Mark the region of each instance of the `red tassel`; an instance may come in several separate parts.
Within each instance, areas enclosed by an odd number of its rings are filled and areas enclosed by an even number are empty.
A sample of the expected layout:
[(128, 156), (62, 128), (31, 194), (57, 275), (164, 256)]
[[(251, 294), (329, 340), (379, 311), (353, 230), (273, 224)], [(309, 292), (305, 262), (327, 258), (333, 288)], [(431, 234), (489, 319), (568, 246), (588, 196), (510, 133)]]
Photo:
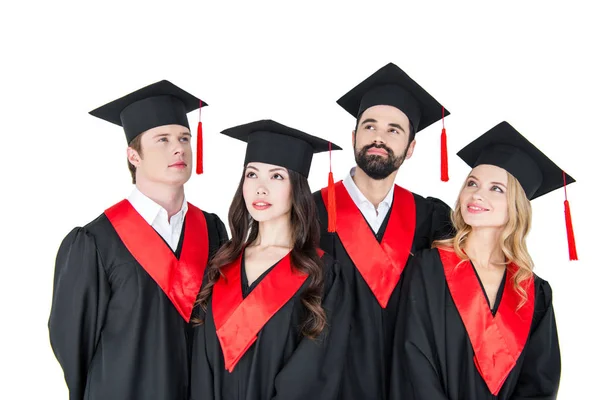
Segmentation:
[(328, 177), (328, 204), (327, 208), (328, 212), (328, 232), (336, 232), (336, 223), (337, 215), (336, 208), (335, 189), (334, 182), (331, 165), (331, 143), (329, 143), (330, 169)]
[(441, 180), (445, 182), (449, 181), (448, 168), (447, 140), (446, 130), (444, 124), (444, 113), (445, 115), (444, 107), (442, 107), (442, 120), (443, 126), (441, 136)]
[(335, 189), (333, 175), (330, 170), (328, 180), (328, 232), (336, 232), (336, 219), (337, 217), (336, 208)]
[(197, 140), (196, 163), (196, 174), (202, 174), (203, 172), (203, 151), (202, 122), (200, 121), (198, 122), (197, 133)]
[(565, 200), (564, 202), (567, 233), (568, 244), (569, 254), (569, 260), (578, 260), (573, 228), (572, 223), (570, 208), (568, 200)]
[(565, 217), (568, 243), (569, 257), (570, 260), (578, 260), (575, 240), (569, 203), (567, 198), (566, 185), (566, 175), (563, 170), (563, 176), (565, 196), (564, 206), (565, 210)]

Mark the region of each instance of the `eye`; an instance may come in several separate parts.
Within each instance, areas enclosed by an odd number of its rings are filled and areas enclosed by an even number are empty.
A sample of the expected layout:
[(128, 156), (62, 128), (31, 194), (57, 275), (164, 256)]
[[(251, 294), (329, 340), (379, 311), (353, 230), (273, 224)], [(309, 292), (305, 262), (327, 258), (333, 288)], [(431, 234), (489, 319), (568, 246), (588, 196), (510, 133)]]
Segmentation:
[(475, 181), (473, 180), (469, 180), (467, 183), (467, 187), (476, 187), (477, 185)]
[(499, 193), (504, 193), (503, 189), (496, 185), (495, 185), (493, 186), (492, 186), (491, 190), (494, 191), (498, 192)]
[(190, 140), (190, 138), (186, 136), (182, 137), (179, 139), (184, 142), (189, 142)]
[(283, 180), (284, 178), (281, 174), (277, 173), (276, 172), (273, 176), (274, 179)]
[(395, 128), (391, 128), (389, 132), (396, 134), (398, 134), (401, 132), (397, 129)]
[(162, 137), (157, 141), (162, 142), (168, 142), (168, 139), (166, 137)]
[(254, 172), (250, 171), (246, 173), (246, 178), (255, 178), (256, 176), (256, 174)]
[(367, 130), (372, 130), (376, 128), (372, 125), (370, 124), (366, 124), (364, 128)]

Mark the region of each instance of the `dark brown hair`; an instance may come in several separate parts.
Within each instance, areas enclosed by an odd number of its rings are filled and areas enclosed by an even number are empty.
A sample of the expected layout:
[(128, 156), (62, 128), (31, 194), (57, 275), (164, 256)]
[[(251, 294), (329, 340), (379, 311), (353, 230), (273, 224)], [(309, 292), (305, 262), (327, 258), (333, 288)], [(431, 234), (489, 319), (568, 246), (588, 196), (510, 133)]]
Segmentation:
[[(129, 144), (129, 146), (139, 154), (140, 158), (142, 158), (142, 149), (141, 138), (141, 134), (135, 137)], [(136, 167), (127, 160), (128, 167), (131, 174), (133, 184), (136, 184)]]
[[(306, 317), (302, 324), (302, 334), (313, 339), (317, 337), (326, 326), (326, 316), (321, 304), (323, 292), (324, 281), (323, 264), (317, 252), (320, 236), (320, 229), (318, 223), (316, 206), (307, 179), (295, 171), (288, 170), (292, 193), (291, 220), (293, 249), (291, 251), (291, 262), (294, 268), (308, 275), (309, 285), (302, 293), (301, 300), (308, 312)], [(222, 274), (220, 269), (237, 260), (243, 250), (244, 245), (251, 243), (258, 237), (258, 223), (252, 219), (246, 207), (243, 194), (244, 173), (236, 191), (230, 208), (228, 217), (231, 234), (231, 239), (220, 248), (213, 258), (207, 269), (206, 276), (206, 283), (198, 295), (196, 304), (206, 311), (208, 301), (212, 293), (213, 287)], [(195, 322), (202, 324), (202, 320), (196, 319)]]

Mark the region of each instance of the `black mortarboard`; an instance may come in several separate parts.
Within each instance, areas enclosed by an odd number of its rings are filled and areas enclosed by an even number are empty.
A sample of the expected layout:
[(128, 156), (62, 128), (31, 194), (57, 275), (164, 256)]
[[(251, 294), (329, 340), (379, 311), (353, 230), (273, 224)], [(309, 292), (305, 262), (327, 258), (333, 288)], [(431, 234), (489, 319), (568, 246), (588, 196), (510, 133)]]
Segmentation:
[[(479, 165), (486, 164), (493, 165), (503, 168), (517, 179), (524, 190), (528, 199), (532, 200), (576, 181), (567, 174), (509, 124), (503, 121), (473, 141), (457, 153), (470, 167), (474, 168)], [(568, 245), (570, 260), (578, 260), (569, 202), (566, 198), (566, 187), (564, 203)]]
[(295, 171), (306, 177), (309, 173), (313, 154), (330, 150), (341, 150), (340, 147), (326, 140), (311, 135), (271, 120), (261, 120), (226, 129), (220, 133), (248, 143), (245, 158), (244, 165), (253, 162), (261, 162), (280, 166)]
[(489, 164), (503, 168), (516, 178), (523, 188), (527, 196), (531, 200), (571, 183), (576, 181), (567, 174), (563, 177), (563, 170), (532, 144), (508, 123), (503, 121), (479, 137), (459, 151), (457, 155), (473, 168), (481, 164)]
[(396, 107), (406, 114), (412, 125), (415, 133), (442, 119), (443, 115), (450, 115), (447, 109), (443, 110), (442, 105), (395, 64), (390, 63), (377, 71), (340, 98), (337, 103), (356, 118), (366, 109), (376, 105), (388, 105)]
[(174, 124), (185, 126), (190, 129), (186, 114), (208, 104), (166, 80), (162, 80), (131, 93), (89, 112), (94, 116), (123, 127), (128, 143), (140, 134), (149, 129), (160, 126)]
[[(102, 106), (90, 112), (91, 115), (123, 127), (128, 144), (140, 134), (148, 130), (159, 126), (175, 124), (190, 128), (187, 117), (187, 113), (208, 105), (208, 104), (166, 80), (163, 80), (147, 86)], [(203, 152), (202, 123), (199, 119), (197, 130), (196, 172), (200, 175), (203, 171)]]

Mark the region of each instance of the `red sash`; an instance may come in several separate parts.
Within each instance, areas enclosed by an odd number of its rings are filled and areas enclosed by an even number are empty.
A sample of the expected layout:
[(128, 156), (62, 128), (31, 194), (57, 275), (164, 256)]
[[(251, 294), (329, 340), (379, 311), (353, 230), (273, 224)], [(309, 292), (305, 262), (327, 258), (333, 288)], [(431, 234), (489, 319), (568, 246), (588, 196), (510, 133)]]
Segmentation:
[(133, 207), (128, 200), (123, 200), (106, 210), (105, 214), (128, 250), (136, 260), (161, 288), (184, 319), (189, 322), (194, 303), (201, 286), (204, 272), (208, 259), (208, 230), (203, 211), (188, 203), (182, 252), (179, 261), (169, 247), (154, 230)]
[(507, 265), (507, 273), (506, 282), (498, 310), (493, 317), (476, 275), (468, 261), (460, 263), (461, 259), (452, 251), (439, 249), (440, 256), (451, 295), (468, 334), (475, 354), (474, 361), (479, 372), (493, 395), (498, 395), (502, 386), (521, 354), (529, 335), (534, 311), (535, 291), (532, 277), (520, 284), (526, 291), (528, 297), (526, 302), (517, 312), (517, 307), (521, 300), (513, 285), (513, 278), (518, 267), (514, 264)]
[[(289, 253), (265, 276), (244, 300), (242, 293), (241, 276), (241, 267), (242, 253), (236, 261), (222, 268), (223, 275), (213, 287), (212, 302), (212, 309), (216, 330), (224, 357), (225, 367), (231, 373), (237, 363), (256, 340), (258, 334), (265, 325), (297, 292), (309, 276), (297, 271), (292, 266)], [(324, 252), (318, 250), (320, 257)]]
[[(389, 219), (382, 242), (378, 242), (364, 218), (341, 181), (335, 184), (337, 208), (337, 233), (345, 249), (356, 267), (377, 299), (382, 308), (386, 307), (390, 297), (399, 280), (411, 250), (416, 224), (416, 207), (413, 194), (397, 185), (394, 185), (394, 197)], [(325, 204), (327, 208), (327, 188), (322, 188), (321, 193)]]

